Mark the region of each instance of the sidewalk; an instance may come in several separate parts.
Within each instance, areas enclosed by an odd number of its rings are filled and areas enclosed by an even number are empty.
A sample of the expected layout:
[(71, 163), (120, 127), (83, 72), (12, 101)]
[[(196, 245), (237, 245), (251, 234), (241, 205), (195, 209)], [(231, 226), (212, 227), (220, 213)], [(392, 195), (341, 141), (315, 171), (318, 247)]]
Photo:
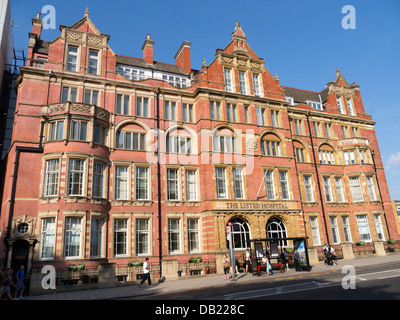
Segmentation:
[[(218, 275), (210, 275), (193, 278), (186, 278), (175, 280), (166, 281), (162, 283), (157, 283), (157, 279), (153, 279), (153, 286), (149, 288), (146, 283), (140, 288), (136, 285), (119, 286), (117, 287), (57, 293), (25, 297), (25, 300), (99, 300), (124, 298), (157, 293), (168, 293), (210, 287), (215, 287), (229, 285), (231, 281), (224, 280), (224, 274)], [(390, 263), (400, 263), (400, 254), (388, 254), (390, 255), (379, 257), (366, 257), (349, 260), (340, 260), (338, 265), (330, 266), (325, 266), (323, 262), (313, 266), (311, 272), (303, 272), (308, 274), (317, 273), (332, 270), (341, 270), (344, 265), (351, 265), (355, 267), (369, 267), (375, 265)], [(275, 278), (292, 277), (300, 274), (291, 269), (285, 273), (276, 272), (274, 276), (268, 276), (264, 274), (260, 277), (241, 274), (237, 275), (237, 283), (248, 283), (260, 281), (260, 278), (267, 279), (267, 277)]]

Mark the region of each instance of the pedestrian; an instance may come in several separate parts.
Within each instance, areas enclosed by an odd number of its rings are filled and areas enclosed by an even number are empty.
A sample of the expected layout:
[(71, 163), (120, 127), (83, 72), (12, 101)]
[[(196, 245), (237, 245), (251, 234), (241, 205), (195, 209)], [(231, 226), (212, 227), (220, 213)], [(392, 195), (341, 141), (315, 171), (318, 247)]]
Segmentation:
[(143, 283), (147, 280), (148, 282), (148, 287), (151, 287), (151, 278), (148, 263), (149, 259), (150, 258), (146, 257), (144, 262), (143, 265), (143, 270), (144, 276), (142, 280), (139, 284), (139, 289)]
[(331, 255), (332, 264), (335, 265), (337, 265), (337, 256), (335, 255), (335, 251), (333, 247), (331, 245), (329, 248), (329, 251)]
[(17, 282), (16, 287), (14, 298), (15, 300), (17, 297), (18, 292), (19, 294), (19, 300), (23, 300), (23, 294), (25, 287), (23, 280), (24, 278), (24, 265), (22, 265), (16, 275)]
[(294, 254), (294, 259), (296, 273), (298, 271), (301, 271), (300, 262), (300, 256), (297, 250), (298, 249), (295, 249)]
[(230, 264), (229, 260), (225, 254), (223, 259), (224, 271), (224, 280), (229, 280), (230, 278)]
[(249, 272), (247, 271), (249, 271), (250, 261), (251, 263), (251, 258), (249, 249), (246, 250), (245, 258), (246, 272), (246, 276)]
[(11, 269), (10, 268), (6, 275), (4, 275), (2, 286), (2, 291), (0, 296), (0, 300), (2, 299), (5, 294), (9, 300), (12, 300), (12, 298), (10, 290), (10, 286), (13, 285), (15, 288), (15, 285), (12, 280), (13, 270)]
[(284, 269), (284, 271), (288, 270), (289, 268), (287, 255), (286, 248), (284, 248), (281, 253), (281, 257), (282, 265)]
[(273, 271), (268, 258), (267, 255), (263, 255), (265, 256), (262, 259), (262, 261), (265, 267), (266, 272), (267, 276), (269, 273), (270, 275), (274, 274), (274, 271)]

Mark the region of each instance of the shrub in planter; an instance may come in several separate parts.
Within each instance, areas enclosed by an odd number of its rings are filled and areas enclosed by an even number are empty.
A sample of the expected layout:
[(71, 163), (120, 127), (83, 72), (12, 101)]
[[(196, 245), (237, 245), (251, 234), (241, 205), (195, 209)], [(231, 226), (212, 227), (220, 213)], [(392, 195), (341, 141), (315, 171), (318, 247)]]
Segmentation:
[(131, 267), (141, 267), (143, 266), (143, 262), (141, 261), (130, 261), (129, 263), (128, 261), (128, 266)]
[(365, 246), (365, 242), (364, 241), (360, 241), (355, 243), (357, 244), (355, 245), (360, 246)]
[(388, 244), (392, 244), (392, 245), (396, 243), (396, 240), (392, 239), (388, 239), (387, 242)]
[(189, 259), (189, 263), (198, 263), (202, 262), (202, 258), (200, 257), (193, 257)]
[(68, 270), (71, 271), (80, 271), (85, 269), (85, 265), (84, 264), (80, 264), (76, 265), (72, 264), (68, 266)]

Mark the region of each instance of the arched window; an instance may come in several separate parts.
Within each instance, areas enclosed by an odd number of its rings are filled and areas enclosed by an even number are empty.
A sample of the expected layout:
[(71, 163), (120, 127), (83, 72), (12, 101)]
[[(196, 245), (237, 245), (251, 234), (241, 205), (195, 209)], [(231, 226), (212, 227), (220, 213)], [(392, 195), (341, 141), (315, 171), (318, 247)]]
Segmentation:
[[(285, 224), (280, 220), (276, 218), (270, 218), (267, 223), (266, 230), (267, 237), (268, 239), (287, 238), (287, 233)], [(283, 246), (287, 246), (287, 240), (282, 240), (284, 241), (279, 241), (280, 245)]]
[[(245, 249), (250, 248), (250, 234), (249, 227), (247, 223), (247, 222), (242, 219), (238, 218), (233, 218), (229, 221), (232, 223), (231, 230), (233, 238), (234, 248), (237, 249)], [(228, 241), (227, 247), (229, 247), (229, 243)]]
[(234, 132), (231, 130), (227, 128), (223, 128), (216, 131), (213, 136), (213, 149), (215, 152), (228, 153), (236, 153), (237, 151), (237, 139)]
[(117, 131), (116, 140), (116, 148), (131, 150), (146, 150), (145, 140), (146, 131), (140, 126), (136, 124), (128, 124), (121, 129)]
[(167, 134), (166, 139), (166, 151), (167, 153), (171, 153), (188, 154), (192, 153), (192, 141), (191, 136), (189, 132), (183, 129), (175, 129)]
[(297, 163), (298, 162), (305, 162), (305, 152), (304, 147), (300, 142), (294, 141), (293, 143), (294, 151)]
[(272, 156), (277, 157), (281, 156), (281, 142), (279, 138), (276, 135), (272, 134), (267, 134), (262, 137), (261, 142), (261, 149), (262, 155)]
[(334, 149), (330, 146), (326, 144), (323, 144), (319, 149), (319, 162), (323, 164), (335, 164), (335, 154)]

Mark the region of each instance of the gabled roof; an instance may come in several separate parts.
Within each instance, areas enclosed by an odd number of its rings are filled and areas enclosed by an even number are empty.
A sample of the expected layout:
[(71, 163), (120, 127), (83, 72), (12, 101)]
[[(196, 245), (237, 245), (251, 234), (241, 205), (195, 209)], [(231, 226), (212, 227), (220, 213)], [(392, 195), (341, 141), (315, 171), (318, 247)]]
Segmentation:
[(320, 92), (316, 92), (312, 91), (289, 87), (284, 86), (280, 86), (284, 89), (285, 92), (285, 96), (293, 98), (295, 103), (306, 103), (306, 101), (311, 101), (323, 103), (327, 101), (328, 88), (326, 88)]
[(117, 54), (116, 56), (116, 60), (117, 64), (121, 64), (138, 67), (166, 72), (177, 74), (186, 75), (181, 68), (175, 65), (154, 61), (153, 64), (148, 64), (144, 59), (135, 57), (131, 57)]

